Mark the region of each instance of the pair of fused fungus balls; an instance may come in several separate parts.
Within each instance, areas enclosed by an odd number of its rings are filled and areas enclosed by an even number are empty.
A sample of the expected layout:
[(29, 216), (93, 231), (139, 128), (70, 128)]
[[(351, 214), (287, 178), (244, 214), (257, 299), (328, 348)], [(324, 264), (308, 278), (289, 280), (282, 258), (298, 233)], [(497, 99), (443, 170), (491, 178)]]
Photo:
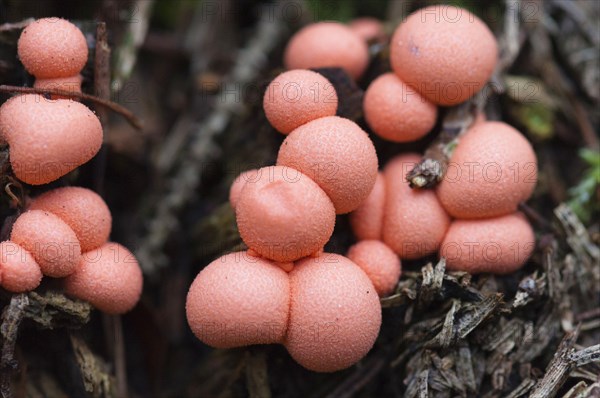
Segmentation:
[[(39, 185), (51, 182), (70, 172), (94, 157), (102, 145), (103, 135), (101, 123), (95, 114), (83, 104), (72, 100), (57, 97), (49, 99), (37, 94), (27, 94), (13, 97), (0, 106), (0, 143), (7, 143), (10, 148), (10, 162), (15, 176), (23, 182), (34, 185)], [(82, 32), (70, 22), (56, 18), (47, 18), (32, 22), (23, 31), (18, 42), (18, 54), (26, 70), (36, 77), (35, 88), (52, 88), (81, 92), (81, 79), (79, 73), (86, 63), (88, 55), (87, 44)]]
[(25, 212), (18, 216), (12, 227), (10, 240), (0, 243), (0, 285), (5, 289), (12, 292), (28, 292), (38, 287), (43, 275), (53, 278), (63, 278), (64, 291), (69, 295), (89, 302), (97, 308), (107, 313), (118, 314), (126, 312), (133, 308), (140, 298), (142, 287), (142, 273), (134, 256), (124, 247), (116, 243), (108, 242), (112, 220), (110, 212), (102, 198), (91, 190), (79, 187), (65, 187), (49, 191), (33, 199)]
[(350, 250), (359, 251), (363, 259), (371, 259), (371, 267), (381, 270), (386, 260), (380, 255), (381, 249), (366, 247), (366, 242), (381, 241), (402, 259), (415, 259), (439, 252), (440, 257), (445, 257), (448, 270), (482, 273), (508, 274), (523, 266), (534, 250), (535, 240), (533, 230), (524, 216), (517, 211), (519, 203), (526, 201), (532, 194), (537, 180), (537, 158), (529, 142), (516, 130), (503, 122), (480, 122), (475, 124), (462, 136), (451, 158), (443, 179), (435, 190), (411, 189), (405, 176), (421, 159), (420, 155), (410, 154), (400, 155), (389, 162), (379, 176), (373, 190), (365, 202), (349, 216), (355, 236), (362, 241)]
[[(424, 137), (435, 125), (438, 111), (436, 106), (450, 106), (462, 103), (482, 89), (494, 71), (498, 56), (498, 47), (494, 36), (485, 23), (467, 10), (447, 5), (437, 5), (421, 9), (410, 15), (396, 29), (390, 42), (390, 59), (392, 71), (376, 78), (366, 90), (363, 106), (366, 122), (374, 133), (384, 139), (395, 142), (410, 142)], [(357, 20), (348, 27), (337, 22), (321, 22), (309, 25), (301, 30), (292, 37), (285, 51), (285, 64), (288, 69), (304, 69), (326, 67), (341, 67), (355, 80), (361, 77), (369, 63), (369, 54), (364, 38), (382, 37), (383, 33), (382, 25), (375, 20)]]

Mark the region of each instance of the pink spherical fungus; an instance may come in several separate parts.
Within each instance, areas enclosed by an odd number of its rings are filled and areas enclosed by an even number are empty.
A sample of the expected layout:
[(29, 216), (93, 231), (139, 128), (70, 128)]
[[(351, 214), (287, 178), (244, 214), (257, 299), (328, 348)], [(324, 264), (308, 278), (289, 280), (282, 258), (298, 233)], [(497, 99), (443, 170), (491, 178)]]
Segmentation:
[(71, 296), (89, 302), (96, 308), (108, 314), (122, 314), (131, 310), (137, 303), (141, 295), (143, 280), (142, 272), (137, 261), (132, 253), (120, 244), (109, 242), (96, 249), (83, 254), (82, 259), (76, 268), (75, 272), (64, 279), (64, 288), (66, 293)]
[(464, 271), (475, 274), (480, 273), (509, 274), (523, 266), (532, 253), (535, 247), (535, 238), (534, 233), (530, 225), (523, 215), (519, 213), (504, 216), (479, 220), (457, 220), (453, 221), (446, 235), (439, 254), (446, 259), (446, 265), (448, 270)]
[(5, 241), (0, 243), (0, 285), (5, 289), (14, 293), (19, 293), (31, 291), (38, 287), (42, 279), (42, 273), (39, 266), (31, 254), (22, 247), (15, 243), (10, 241)]
[(110, 211), (103, 199), (97, 194), (89, 189), (78, 187), (64, 187), (49, 191), (39, 196), (33, 200), (29, 207), (30, 210), (43, 210), (55, 214), (70, 226), (75, 233), (80, 243), (82, 252), (86, 252), (99, 247), (108, 241), (111, 229), (112, 219)]
[(368, 48), (364, 40), (345, 25), (335, 22), (319, 22), (304, 27), (291, 38), (286, 47), (284, 57), (284, 63), (287, 69), (306, 69), (328, 67), (339, 67), (344, 69), (352, 78), (357, 79), (362, 75), (368, 66), (369, 58)]
[(386, 194), (383, 231), (383, 241), (396, 253), (403, 259), (416, 259), (436, 252), (440, 246), (450, 223), (450, 219), (440, 204), (434, 192), (430, 190), (411, 189), (406, 180), (406, 175), (421, 159), (420, 155), (413, 154), (399, 155), (386, 165), (384, 172), (386, 187)]
[(29, 73), (39, 78), (52, 78), (69, 77), (79, 74), (87, 62), (88, 54), (87, 42), (82, 32), (73, 24), (67, 20), (56, 18), (43, 18), (33, 22), (24, 29), (18, 41), (18, 54), (21, 61)]
[(401, 263), (397, 256), (387, 245), (380, 241), (376, 240), (363, 240), (350, 247), (347, 256), (348, 258), (359, 266), (367, 275), (373, 284), (380, 297), (384, 297), (393, 292), (397, 284), (401, 274)]
[(102, 127), (96, 115), (83, 104), (68, 100), (50, 100), (35, 94), (14, 96), (0, 107), (0, 137), (10, 145), (10, 160), (14, 173), (21, 181), (35, 185), (46, 184), (59, 178), (90, 160), (99, 151), (103, 138)]
[(205, 344), (218, 348), (229, 348), (257, 344), (281, 343), (287, 328), (290, 304), (290, 283), (287, 273), (270, 261), (250, 256), (244, 251), (226, 255), (212, 262), (199, 273), (192, 284), (187, 295), (186, 312), (188, 322), (195, 335)]
[(408, 142), (417, 140), (427, 134), (435, 124), (437, 116), (437, 107), (403, 82), (394, 73), (386, 73), (375, 79), (369, 86), (364, 97), (363, 107), (366, 120), (374, 133), (384, 139), (395, 142)]
[(437, 5), (421, 9), (412, 14), (398, 26), (392, 38), (390, 50), (390, 57), (392, 68), (399, 78), (434, 103), (445, 106), (453, 105), (463, 102), (481, 89), (490, 77), (497, 63), (498, 51), (496, 40), (489, 28), (477, 17), (464, 9), (445, 5)]
[(332, 234), (335, 222), (335, 210), (331, 201), (319, 186), (304, 174), (290, 167), (272, 166), (259, 169), (260, 177), (254, 182), (247, 182), (241, 191), (236, 207), (236, 217), (241, 238), (250, 248), (260, 255), (275, 261), (287, 263), (312, 254), (321, 250)]
[(378, 173), (374, 187), (364, 202), (354, 211), (350, 213), (349, 220), (353, 231), (358, 240), (381, 240), (384, 218), (384, 208), (386, 191), (385, 180), (382, 173)]
[(333, 203), (337, 214), (344, 214), (356, 209), (366, 199), (373, 188), (377, 175), (378, 161), (374, 146), (368, 136), (356, 123), (344, 118), (333, 116), (318, 119), (310, 122), (298, 128), (288, 135), (281, 146), (278, 154), (277, 165), (291, 167), (298, 170), (312, 178), (327, 194)]
[(267, 118), (273, 127), (280, 132), (287, 135), (293, 130), (306, 123), (319, 118), (336, 114), (338, 103), (338, 98), (334, 87), (324, 76), (312, 71), (299, 69), (285, 72), (276, 77), (267, 88), (263, 100), (263, 107)]
[(364, 17), (351, 20), (348, 26), (351, 30), (365, 41), (381, 40), (381, 41), (385, 39), (386, 35), (383, 25), (381, 21), (375, 18), (369, 17)]
[(525, 137), (512, 127), (502, 122), (480, 122), (471, 127), (459, 140), (458, 145), (451, 157), (447, 172), (437, 189), (438, 198), (448, 213), (454, 217), (464, 219), (487, 218), (510, 214), (516, 211), (519, 203), (528, 199), (534, 190), (537, 179), (537, 159), (532, 147)]
[(373, 345), (378, 335), (381, 323), (381, 308), (378, 296), (373, 285), (365, 273), (354, 263), (345, 257), (334, 254), (324, 254), (316, 258), (307, 258), (298, 262), (290, 273), (291, 301), (289, 323), (284, 344), (291, 356), (301, 365), (310, 370), (321, 372), (332, 372), (346, 368), (354, 364), (366, 355)]
[(30, 210), (20, 215), (13, 225), (10, 238), (13, 242), (21, 246), (31, 254), (41, 269), (43, 274), (52, 277), (64, 277), (73, 273), (81, 259), (81, 248), (75, 232), (59, 217), (49, 212), (38, 210)]

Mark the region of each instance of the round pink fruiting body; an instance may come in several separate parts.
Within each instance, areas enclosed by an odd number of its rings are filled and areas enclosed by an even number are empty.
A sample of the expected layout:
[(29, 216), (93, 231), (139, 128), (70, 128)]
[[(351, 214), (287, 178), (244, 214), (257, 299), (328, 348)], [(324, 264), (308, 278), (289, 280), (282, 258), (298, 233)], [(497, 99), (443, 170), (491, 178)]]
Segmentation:
[(102, 127), (96, 115), (83, 104), (69, 100), (49, 100), (38, 94), (27, 94), (13, 97), (0, 106), (0, 135), (10, 146), (10, 159), (13, 170), (19, 180), (34, 185), (46, 184), (59, 178), (90, 160), (99, 151), (103, 138)]
[(231, 207), (235, 210), (240, 195), (243, 188), (248, 181), (256, 182), (260, 175), (259, 171), (256, 169), (252, 169), (243, 172), (238, 175), (234, 180), (230, 188), (229, 195), (229, 200)]
[(11, 241), (5, 241), (0, 243), (0, 285), (5, 289), (14, 293), (19, 293), (31, 291), (38, 287), (42, 279), (42, 273), (39, 266), (31, 254), (21, 246)]
[(330, 238), (335, 224), (335, 210), (331, 201), (320, 187), (304, 174), (290, 167), (272, 166), (259, 169), (260, 175), (256, 181), (246, 183), (241, 192), (236, 207), (236, 217), (241, 238), (249, 247), (262, 256), (278, 262), (287, 262), (294, 261), (320, 250)]
[(427, 134), (435, 124), (437, 116), (437, 107), (403, 82), (394, 73), (386, 73), (375, 79), (369, 86), (364, 97), (363, 107), (366, 120), (374, 133), (384, 139), (395, 142), (408, 142), (418, 140)]
[(498, 56), (498, 48), (495, 37), (487, 26), (477, 17), (464, 9), (445, 5), (436, 5), (421, 9), (412, 14), (398, 26), (392, 38), (390, 49), (390, 57), (392, 69), (403, 81), (434, 103), (445, 106), (453, 105), (463, 102), (479, 91), (489, 79), (496, 65)]
[(518, 212), (500, 217), (477, 220), (454, 220), (449, 229), (440, 250), (440, 256), (446, 258), (446, 266), (448, 270), (465, 271), (473, 274), (482, 273), (506, 274), (514, 272), (525, 264), (535, 248), (535, 238), (533, 230), (524, 216)]
[(109, 242), (96, 249), (83, 254), (82, 259), (76, 268), (75, 272), (64, 279), (64, 289), (67, 294), (90, 303), (96, 308), (108, 314), (122, 314), (131, 310), (138, 302), (142, 293), (143, 277), (139, 264), (133, 254), (126, 248), (120, 244)]
[(406, 175), (422, 158), (415, 154), (398, 155), (386, 165), (384, 172), (386, 187), (385, 212), (383, 230), (383, 241), (396, 253), (403, 259), (416, 259), (436, 252), (440, 245), (450, 224), (450, 218), (442, 207), (432, 190), (412, 189), (406, 180)]
[(96, 193), (88, 189), (80, 187), (64, 187), (49, 191), (35, 198), (29, 206), (29, 210), (43, 210), (55, 214), (70, 226), (75, 233), (80, 243), (82, 252), (86, 252), (99, 247), (108, 241), (111, 230), (112, 219), (110, 211), (103, 199)]
[(81, 247), (76, 235), (69, 225), (57, 216), (49, 212), (38, 210), (31, 210), (19, 215), (12, 228), (10, 240), (22, 247), (30, 253), (38, 264), (43, 274), (52, 277), (64, 277), (73, 273), (81, 259)]
[(351, 246), (347, 254), (348, 258), (359, 266), (367, 275), (373, 284), (380, 297), (386, 296), (393, 292), (398, 283), (401, 273), (401, 264), (398, 257), (387, 245), (380, 241), (376, 240), (363, 240)]
[(35, 21), (28, 25), (22, 32), (18, 42), (18, 54), (21, 61), (29, 73), (39, 78), (54, 78), (74, 76), (80, 72), (87, 62), (88, 54), (87, 42), (82, 32), (73, 24), (66, 20), (58, 18), (43, 18)]
[(279, 149), (277, 165), (290, 167), (299, 170), (314, 180), (327, 194), (333, 203), (337, 214), (344, 214), (356, 209), (366, 199), (373, 188), (377, 175), (378, 161), (374, 146), (366, 133), (355, 123), (347, 119), (335, 116), (317, 119), (301, 126), (288, 135)]
[(378, 295), (373, 285), (365, 273), (354, 263), (345, 257), (335, 254), (326, 253), (316, 258), (307, 258), (297, 262), (293, 270), (289, 273), (291, 290), (291, 300), (289, 324), (284, 344), (290, 354), (299, 364), (308, 369), (319, 372), (334, 372), (351, 366), (365, 356), (372, 347), (378, 335), (381, 323), (381, 308)]
[(480, 122), (471, 127), (461, 138), (452, 156), (444, 178), (437, 188), (437, 196), (448, 213), (454, 217), (464, 219), (487, 218), (510, 214), (516, 211), (519, 203), (525, 201), (531, 196), (537, 181), (537, 159), (532, 147), (525, 137), (511, 126), (501, 122)]
[(196, 336), (207, 345), (218, 348), (230, 348), (256, 344), (281, 343), (287, 328), (290, 304), (290, 285), (288, 274), (278, 266), (267, 260), (250, 256), (245, 252), (237, 252), (220, 257), (203, 269), (194, 280), (187, 295), (186, 312), (188, 323)]
[(349, 218), (350, 224), (355, 235), (358, 240), (382, 240), (382, 234), (384, 215), (385, 194), (386, 190), (385, 183), (385, 179), (382, 173), (378, 173), (374, 186), (367, 198), (357, 209), (350, 213)]
[(326, 78), (314, 71), (298, 69), (285, 72), (276, 77), (267, 88), (263, 100), (263, 107), (267, 118), (273, 127), (280, 132), (287, 135), (293, 130), (306, 123), (319, 118), (336, 114), (338, 103), (338, 98), (334, 87)]
[(381, 21), (375, 18), (369, 17), (361, 17), (363, 18), (358, 18), (351, 21), (348, 26), (352, 31), (366, 41), (383, 40), (386, 36), (385, 32), (384, 27)]
[(305, 69), (329, 67), (339, 67), (344, 69), (352, 78), (357, 79), (363, 74), (369, 64), (369, 54), (366, 42), (349, 28), (341, 23), (333, 22), (318, 22), (304, 27), (291, 38), (286, 47), (284, 57), (284, 63), (287, 69)]

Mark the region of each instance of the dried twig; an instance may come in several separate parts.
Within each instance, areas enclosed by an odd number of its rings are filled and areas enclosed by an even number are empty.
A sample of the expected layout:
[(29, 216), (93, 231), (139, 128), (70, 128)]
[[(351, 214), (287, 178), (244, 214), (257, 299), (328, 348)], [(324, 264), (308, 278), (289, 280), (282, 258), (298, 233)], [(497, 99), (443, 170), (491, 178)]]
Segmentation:
[(14, 352), (19, 326), (24, 316), (26, 307), (30, 304), (27, 294), (19, 294), (12, 297), (10, 303), (4, 310), (2, 314), (2, 323), (0, 327), (0, 332), (2, 336), (2, 346), (0, 362), (0, 393), (3, 398), (8, 398), (13, 396), (10, 385), (12, 373), (17, 369), (17, 363), (14, 357)]
[(130, 111), (124, 107), (114, 102), (107, 100), (105, 100), (93, 95), (66, 90), (50, 89), (45, 89), (4, 85), (0, 85), (0, 92), (14, 94), (36, 94), (48, 96), (54, 95), (91, 101), (97, 104), (105, 107), (122, 116), (134, 127), (140, 131), (143, 127), (142, 121)]

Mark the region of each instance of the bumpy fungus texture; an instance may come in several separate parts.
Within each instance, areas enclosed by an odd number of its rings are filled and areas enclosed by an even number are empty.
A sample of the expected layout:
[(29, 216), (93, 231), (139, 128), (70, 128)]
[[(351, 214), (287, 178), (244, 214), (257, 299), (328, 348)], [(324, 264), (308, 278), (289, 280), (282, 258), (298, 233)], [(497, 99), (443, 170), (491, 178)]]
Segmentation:
[(375, 18), (369, 17), (364, 17), (362, 18), (358, 18), (351, 21), (348, 26), (353, 32), (362, 38), (366, 41), (381, 40), (386, 37), (385, 32), (383, 25), (381, 21)]
[(438, 198), (450, 215), (462, 219), (487, 218), (509, 214), (515, 212), (519, 203), (528, 199), (534, 190), (537, 179), (537, 159), (531, 145), (524, 136), (512, 127), (502, 122), (480, 122), (471, 127), (460, 139), (459, 143), (451, 157), (448, 169), (437, 189)]
[(325, 77), (313, 71), (297, 69), (285, 72), (276, 77), (267, 88), (263, 100), (263, 107), (267, 118), (273, 127), (280, 132), (286, 135), (298, 127), (308, 122), (322, 117), (335, 115), (337, 110), (338, 98), (334, 87)]
[(392, 38), (390, 49), (390, 57), (392, 68), (401, 79), (435, 104), (447, 106), (463, 102), (481, 89), (490, 77), (497, 62), (498, 52), (496, 40), (489, 28), (477, 17), (464, 9), (445, 5), (437, 5), (421, 9), (412, 14), (398, 26)]
[(20, 293), (33, 290), (39, 286), (42, 278), (42, 273), (39, 266), (31, 254), (22, 247), (15, 243), (10, 241), (5, 241), (0, 243), (0, 285), (5, 289), (14, 293)]
[(260, 178), (254, 182), (248, 181), (242, 189), (236, 207), (237, 224), (241, 237), (248, 247), (266, 258), (285, 263), (310, 255), (321, 250), (332, 234), (335, 222), (335, 210), (331, 201), (320, 187), (307, 176), (292, 168), (280, 166), (272, 166), (260, 169)]
[(29, 73), (39, 78), (50, 78), (69, 77), (79, 74), (87, 62), (88, 54), (87, 42), (83, 34), (77, 27), (67, 20), (56, 18), (43, 18), (33, 22), (24, 29), (18, 41), (18, 54), (21, 61)]
[(535, 248), (535, 238), (534, 233), (530, 225), (523, 215), (518, 212), (510, 215), (480, 220), (455, 220), (450, 227), (440, 250), (440, 255), (446, 258), (446, 265), (449, 270), (457, 270), (464, 271), (474, 274), (484, 272), (498, 274), (506, 274), (511, 273), (523, 266)]
[(290, 285), (287, 273), (270, 261), (253, 257), (244, 252), (236, 252), (224, 256), (214, 261), (201, 271), (192, 284), (187, 295), (186, 312), (188, 322), (194, 334), (204, 343), (217, 348), (229, 348), (257, 344), (281, 343), (287, 328), (290, 302)]
[(335, 116), (319, 118), (298, 128), (288, 135), (281, 146), (278, 154), (277, 165), (286, 166), (299, 170), (314, 180), (327, 194), (333, 203), (337, 214), (344, 214), (356, 209), (368, 196), (374, 186), (377, 175), (378, 161), (374, 146), (366, 133), (355, 123), (347, 119)]
[(30, 210), (43, 210), (57, 215), (73, 229), (80, 243), (82, 252), (86, 252), (99, 247), (107, 242), (111, 229), (112, 219), (109, 208), (101, 197), (97, 194), (89, 189), (78, 187), (64, 187), (49, 191), (39, 196), (33, 200), (29, 207)]
[(363, 107), (366, 120), (374, 133), (384, 139), (395, 142), (408, 142), (417, 140), (427, 134), (434, 126), (437, 115), (437, 107), (403, 82), (394, 73), (387, 73), (380, 76), (369, 85), (364, 97)]
[(298, 262), (290, 273), (291, 295), (291, 302), (289, 324), (284, 344), (292, 357), (301, 365), (310, 370), (321, 372), (332, 372), (346, 368), (354, 364), (367, 354), (373, 345), (378, 335), (381, 323), (381, 308), (378, 296), (373, 285), (365, 273), (354, 263), (345, 257), (328, 253), (315, 258), (307, 258)]
[(414, 154), (398, 155), (386, 165), (384, 172), (386, 187), (386, 197), (384, 214), (383, 241), (403, 259), (416, 259), (437, 251), (450, 224), (450, 219), (440, 204), (434, 192), (430, 190), (419, 190), (410, 188), (406, 179), (406, 175), (422, 158), (418, 155)]
[(230, 188), (229, 195), (229, 200), (231, 207), (235, 210), (240, 195), (243, 188), (248, 181), (255, 182), (260, 178), (260, 171), (256, 169), (252, 169), (243, 172), (238, 175), (234, 180)]
[[(34, 83), (34, 88), (41, 89), (47, 89), (60, 90), (69, 92), (74, 93), (81, 93), (82, 76), (78, 74), (77, 75), (69, 77), (52, 78), (40, 79), (36, 79)], [(70, 97), (53, 95), (52, 94), (51, 99), (67, 99)]]
[(123, 314), (132, 309), (138, 302), (142, 291), (143, 279), (141, 270), (137, 261), (132, 253), (120, 244), (109, 242), (96, 249), (83, 254), (82, 259), (76, 268), (75, 272), (64, 279), (64, 288), (66, 293), (76, 298), (90, 302), (94, 307), (108, 314)]
[(360, 240), (382, 240), (382, 234), (384, 215), (385, 193), (386, 189), (385, 184), (385, 179), (382, 173), (378, 173), (375, 184), (372, 190), (365, 201), (354, 211), (350, 214), (349, 218), (351, 226), (356, 237)]
[(393, 292), (397, 284), (401, 274), (401, 263), (397, 256), (387, 245), (380, 241), (376, 240), (363, 240), (350, 247), (347, 256), (350, 260), (357, 264), (367, 275), (373, 284), (380, 297), (384, 297)]
[(0, 140), (5, 140), (10, 145), (10, 161), (14, 172), (18, 179), (32, 185), (46, 184), (57, 179), (90, 160), (98, 151), (102, 143), (102, 127), (96, 115), (83, 104), (68, 100), (50, 100), (35, 94), (14, 96), (0, 107)]
[(49, 212), (38, 210), (31, 210), (19, 215), (12, 228), (10, 240), (29, 251), (41, 269), (43, 274), (52, 277), (64, 277), (73, 273), (77, 265), (81, 260), (81, 248), (75, 232), (59, 217)]
[(284, 63), (287, 69), (306, 69), (326, 67), (342, 67), (353, 79), (358, 79), (364, 72), (368, 65), (369, 59), (368, 47), (364, 40), (345, 25), (335, 22), (319, 22), (304, 27), (291, 38), (286, 47), (284, 57)]

